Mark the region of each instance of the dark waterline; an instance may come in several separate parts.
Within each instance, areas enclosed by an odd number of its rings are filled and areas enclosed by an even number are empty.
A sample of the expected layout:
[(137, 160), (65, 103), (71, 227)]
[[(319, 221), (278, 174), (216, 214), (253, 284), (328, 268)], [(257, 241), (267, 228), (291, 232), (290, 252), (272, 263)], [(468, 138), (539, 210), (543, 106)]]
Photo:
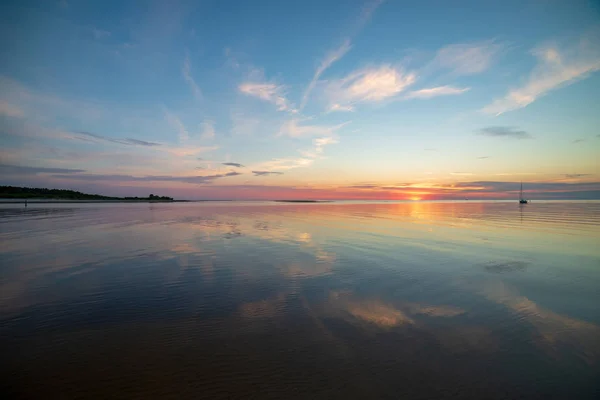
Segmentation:
[(14, 398), (378, 398), (571, 399), (598, 398), (600, 368), (600, 202), (535, 202), (521, 207), (514, 202), (467, 202), (343, 203), (176, 203), (0, 205), (0, 330), (2, 362), (0, 391)]

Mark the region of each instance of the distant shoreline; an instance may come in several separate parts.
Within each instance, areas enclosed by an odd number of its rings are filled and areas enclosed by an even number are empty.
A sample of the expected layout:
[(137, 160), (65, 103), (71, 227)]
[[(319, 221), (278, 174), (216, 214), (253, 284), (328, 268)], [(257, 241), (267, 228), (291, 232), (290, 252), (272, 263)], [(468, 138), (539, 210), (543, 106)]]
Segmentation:
[(108, 196), (93, 194), (89, 194), (67, 189), (34, 188), (13, 186), (0, 186), (0, 201), (6, 203), (47, 203), (54, 202), (58, 203), (69, 202), (160, 202), (171, 202), (178, 201), (173, 198), (168, 196), (159, 196), (152, 194), (146, 197), (130, 196), (124, 197)]
[(146, 199), (134, 200), (94, 200), (72, 199), (38, 199), (34, 198), (26, 199), (22, 199), (0, 198), (0, 204), (41, 204), (64, 203), (165, 203), (188, 202), (192, 202), (189, 200), (150, 200)]
[[(220, 199), (190, 200), (151, 200), (145, 199), (133, 200), (122, 200), (118, 199), (112, 200), (104, 200), (98, 199), (94, 200), (74, 199), (38, 199), (36, 198), (24, 199), (0, 198), (0, 204), (51, 204), (74, 203), (171, 203), (210, 202), (232, 202), (236, 200)], [(335, 202), (334, 200), (265, 200), (267, 201), (286, 203), (328, 203)], [(250, 201), (263, 202), (264, 200), (245, 200)]]

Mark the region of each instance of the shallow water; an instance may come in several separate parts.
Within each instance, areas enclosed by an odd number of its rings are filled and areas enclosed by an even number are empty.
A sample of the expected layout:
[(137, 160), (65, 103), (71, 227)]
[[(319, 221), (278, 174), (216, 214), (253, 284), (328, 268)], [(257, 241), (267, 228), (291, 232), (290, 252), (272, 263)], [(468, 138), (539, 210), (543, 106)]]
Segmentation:
[(0, 351), (2, 355), (1, 390), (14, 398), (395, 398), (565, 398), (595, 398), (600, 391), (600, 202), (541, 202), (520, 206), (514, 202), (364, 203), (287, 204), (241, 203), (112, 204), (62, 204), (0, 205)]

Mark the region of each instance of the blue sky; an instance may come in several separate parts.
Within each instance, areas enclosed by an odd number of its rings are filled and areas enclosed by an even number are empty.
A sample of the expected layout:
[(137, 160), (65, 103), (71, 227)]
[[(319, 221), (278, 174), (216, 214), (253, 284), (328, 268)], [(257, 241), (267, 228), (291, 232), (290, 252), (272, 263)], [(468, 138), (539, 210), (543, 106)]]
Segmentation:
[(600, 94), (600, 6), (594, 1), (415, 2), (397, 1), (192, 1), (188, 2), (98, 1), (3, 1), (0, 46), (3, 55), (0, 70), (0, 167), (3, 184), (65, 188), (119, 195), (144, 195), (151, 191), (183, 198), (435, 198), (512, 196), (505, 183), (524, 181), (534, 197), (599, 197)]

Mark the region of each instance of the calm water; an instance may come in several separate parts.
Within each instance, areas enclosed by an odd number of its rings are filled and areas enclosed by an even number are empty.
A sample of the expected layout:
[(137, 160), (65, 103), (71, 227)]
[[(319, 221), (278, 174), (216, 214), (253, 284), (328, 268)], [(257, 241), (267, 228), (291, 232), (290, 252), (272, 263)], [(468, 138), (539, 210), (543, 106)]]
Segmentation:
[(300, 204), (234, 203), (125, 204), (0, 205), (0, 323), (1, 391), (15, 398), (296, 398), (307, 399), (354, 398), (507, 398), (598, 398), (600, 382), (600, 202), (542, 202), (521, 206), (513, 202), (399, 203)]

